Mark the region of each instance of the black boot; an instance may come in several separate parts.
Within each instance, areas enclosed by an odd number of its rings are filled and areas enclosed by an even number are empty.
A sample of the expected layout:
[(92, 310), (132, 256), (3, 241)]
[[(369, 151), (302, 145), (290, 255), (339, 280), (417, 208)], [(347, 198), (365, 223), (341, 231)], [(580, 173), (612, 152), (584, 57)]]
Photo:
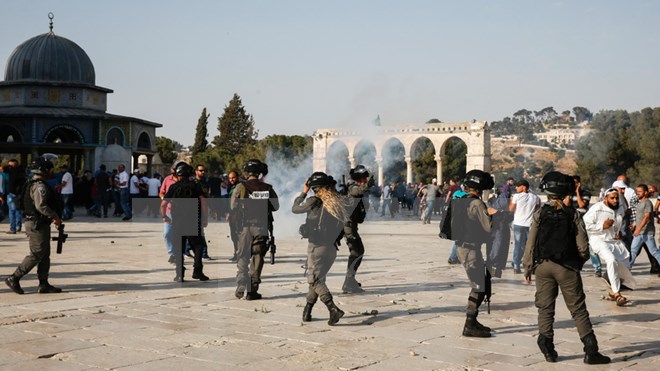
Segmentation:
[(581, 339), (584, 345), (584, 353), (585, 351), (584, 363), (589, 364), (607, 364), (611, 362), (610, 358), (599, 353), (597, 340), (593, 332)]
[(342, 318), (344, 314), (344, 312), (336, 306), (332, 300), (329, 301), (324, 303), (327, 307), (328, 308), (330, 317), (328, 321), (328, 325), (332, 326), (338, 322), (340, 318)]
[(482, 324), (475, 318), (475, 323), (478, 328), (483, 330), (486, 331), (491, 332), (492, 330), (491, 328)]
[(311, 322), (312, 320), (311, 312), (314, 305), (314, 303), (310, 303), (308, 302), (304, 308), (303, 312), (302, 317), (303, 322)]
[(194, 279), (198, 279), (201, 281), (208, 281), (209, 279), (209, 277), (203, 274), (203, 273), (201, 268), (195, 268), (193, 272), (192, 277)]
[(19, 281), (20, 279), (13, 275), (9, 276), (5, 280), (6, 285), (15, 293), (20, 295), (24, 294), (24, 290), (21, 287)]
[(38, 289), (38, 293), (42, 294), (57, 293), (61, 293), (62, 291), (61, 289), (53, 286), (49, 284), (50, 283), (46, 280), (40, 280), (39, 286)]
[(649, 257), (651, 264), (651, 268), (649, 272), (649, 274), (655, 274), (660, 273), (660, 266), (655, 258), (651, 257)]
[(556, 352), (554, 347), (553, 338), (549, 337), (539, 334), (537, 339), (537, 343), (547, 362), (551, 362), (552, 363), (557, 362), (558, 357), (558, 353)]
[(480, 337), (484, 338), (487, 337), (491, 337), (491, 332), (485, 329), (483, 326), (481, 327), (477, 325), (478, 323), (475, 316), (467, 316), (463, 331), (463, 336), (470, 337)]

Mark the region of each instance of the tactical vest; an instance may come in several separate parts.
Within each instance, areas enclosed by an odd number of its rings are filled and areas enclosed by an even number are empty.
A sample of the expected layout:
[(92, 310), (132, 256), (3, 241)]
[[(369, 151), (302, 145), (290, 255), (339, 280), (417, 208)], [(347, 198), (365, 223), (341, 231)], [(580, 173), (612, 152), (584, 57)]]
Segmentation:
[(34, 179), (27, 182), (22, 189), (20, 198), (17, 203), (17, 206), (22, 209), (27, 220), (31, 219), (36, 220), (49, 220), (49, 218), (37, 211), (34, 200), (31, 194), (31, 189), (39, 183), (43, 184), (46, 190), (46, 194), (45, 198), (47, 206), (54, 210), (61, 218), (62, 212), (62, 205), (61, 200), (56, 194), (52, 187), (42, 179)]
[(325, 209), (319, 198), (313, 209), (308, 212), (305, 225), (307, 236), (310, 242), (323, 245), (334, 244), (343, 231), (344, 223), (336, 218)]
[(347, 187), (347, 191), (348, 196), (350, 199), (350, 220), (355, 223), (363, 223), (366, 217), (368, 209), (368, 199), (365, 203), (364, 195), (359, 196), (355, 197), (350, 196), (351, 192), (348, 189), (354, 187), (360, 187), (354, 183), (349, 183)]
[(451, 239), (456, 241), (459, 243), (466, 243), (478, 245), (485, 243), (489, 240), (490, 234), (484, 230), (478, 219), (472, 219), (468, 217), (468, 209), (471, 203), (476, 202), (482, 202), (479, 198), (471, 194), (467, 194), (461, 198), (451, 199), (451, 213), (450, 217), (451, 229)]
[(544, 260), (550, 260), (559, 264), (578, 270), (582, 268), (582, 262), (577, 250), (576, 235), (576, 229), (574, 221), (574, 215), (576, 211), (571, 207), (564, 207), (557, 209), (553, 206), (546, 204), (541, 207), (537, 237), (535, 242), (534, 255), (534, 259), (537, 263)]
[(241, 217), (244, 223), (251, 225), (262, 226), (268, 226), (269, 220), (272, 220), (272, 208), (269, 199), (272, 186), (256, 179), (250, 179), (241, 183), (247, 192), (247, 197), (238, 199), (239, 209), (241, 213)]

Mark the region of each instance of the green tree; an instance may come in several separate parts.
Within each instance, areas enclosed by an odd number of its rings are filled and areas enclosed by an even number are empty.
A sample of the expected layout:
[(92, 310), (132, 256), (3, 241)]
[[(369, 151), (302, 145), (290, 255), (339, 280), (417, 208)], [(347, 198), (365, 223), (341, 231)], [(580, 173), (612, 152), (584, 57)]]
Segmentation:
[[(603, 111), (597, 114), (589, 124), (591, 131), (585, 136), (579, 139), (576, 144), (577, 170), (584, 183), (593, 189), (608, 185), (620, 174), (631, 174), (635, 172), (635, 165), (640, 159), (638, 142), (642, 139), (636, 136), (640, 134), (633, 129), (633, 116), (637, 122), (641, 119), (636, 114), (632, 115), (622, 109), (615, 111)], [(638, 122), (637, 127), (642, 124)]]
[(156, 137), (156, 145), (157, 151), (162, 160), (164, 164), (171, 164), (175, 161), (177, 157), (177, 152), (182, 148), (181, 144), (169, 138), (161, 136)]
[(413, 160), (412, 161), (413, 173), (415, 176), (415, 181), (423, 181), (425, 184), (430, 183), (431, 179), (436, 177), (436, 172), (435, 149), (430, 139), (424, 138), (424, 140), (418, 140), (415, 144), (412, 155)]
[(296, 168), (304, 161), (309, 161), (313, 153), (313, 141), (311, 136), (302, 136), (270, 135), (259, 141), (257, 146), (259, 151), (262, 155), (261, 157), (272, 159), (289, 167)]
[(215, 136), (213, 143), (216, 147), (219, 147), (224, 156), (234, 157), (242, 152), (253, 150), (248, 147), (255, 147), (257, 142), (258, 132), (254, 127), (254, 121), (252, 115), (247, 113), (238, 94), (234, 94), (228, 105), (226, 106), (222, 115), (218, 120), (218, 127), (219, 135)]
[(575, 113), (576, 121), (578, 122), (589, 121), (592, 119), (593, 115), (588, 109), (584, 107), (577, 106), (572, 108), (574, 115)]
[(208, 131), (207, 127), (208, 123), (208, 117), (211, 115), (207, 114), (206, 106), (200, 115), (196, 129), (195, 136), (195, 141), (193, 146), (191, 150), (193, 158), (194, 157), (206, 151), (208, 147), (208, 143), (207, 139), (208, 135)]
[(532, 114), (532, 112), (526, 109), (521, 109), (513, 114), (513, 117), (518, 119), (524, 123), (529, 123), (533, 121)]
[(466, 162), (467, 146), (462, 140), (456, 139), (450, 139), (445, 147), (443, 165), (443, 176), (445, 181), (455, 177), (462, 179), (465, 177), (466, 171)]

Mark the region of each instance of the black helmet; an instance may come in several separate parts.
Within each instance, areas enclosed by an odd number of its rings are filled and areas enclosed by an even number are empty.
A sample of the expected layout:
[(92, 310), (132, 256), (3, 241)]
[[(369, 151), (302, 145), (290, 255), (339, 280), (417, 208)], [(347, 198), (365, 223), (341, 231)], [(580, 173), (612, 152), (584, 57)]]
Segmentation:
[(35, 174), (45, 174), (49, 173), (50, 170), (54, 168), (54, 166), (52, 162), (41, 157), (39, 157), (31, 163), (30, 167), (31, 171)]
[(556, 171), (552, 171), (544, 175), (540, 183), (540, 189), (544, 191), (546, 194), (562, 198), (566, 196), (574, 193), (575, 189), (575, 182), (573, 177)]
[(492, 177), (489, 173), (479, 170), (474, 169), (467, 173), (463, 182), (466, 187), (478, 190), (483, 190), (490, 189), (494, 187), (494, 181)]
[(349, 173), (351, 178), (355, 180), (366, 178), (370, 176), (368, 169), (364, 166), (362, 165), (358, 165), (353, 169), (351, 169)]
[(336, 181), (330, 176), (323, 172), (314, 172), (307, 180), (306, 185), (310, 187), (315, 191), (321, 187), (334, 186), (336, 185)]
[(190, 165), (184, 162), (179, 162), (181, 163), (178, 163), (175, 169), (175, 175), (181, 177), (188, 178), (186, 177), (191, 177), (193, 174), (193, 167)]
[(268, 173), (268, 169), (267, 164), (261, 162), (260, 160), (256, 159), (251, 159), (247, 161), (248, 162), (244, 165), (243, 169), (246, 173), (258, 176), (261, 174), (265, 175)]

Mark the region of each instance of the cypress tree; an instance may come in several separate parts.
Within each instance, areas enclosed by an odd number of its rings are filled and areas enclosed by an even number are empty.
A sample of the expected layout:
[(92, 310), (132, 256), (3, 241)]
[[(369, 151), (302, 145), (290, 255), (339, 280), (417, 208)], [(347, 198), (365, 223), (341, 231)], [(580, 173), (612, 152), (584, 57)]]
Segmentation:
[(221, 148), (223, 152), (231, 156), (244, 152), (247, 148), (255, 146), (257, 142), (258, 131), (254, 127), (254, 121), (252, 115), (248, 114), (242, 104), (241, 98), (235, 93), (233, 97), (225, 108), (223, 114), (218, 120), (218, 127), (219, 135), (214, 138), (213, 143), (215, 146)]
[(195, 140), (194, 144), (192, 148), (192, 154), (193, 156), (197, 155), (206, 151), (208, 147), (208, 143), (207, 139), (208, 135), (208, 131), (207, 127), (209, 115), (207, 113), (206, 106), (200, 115), (196, 129), (195, 136)]

